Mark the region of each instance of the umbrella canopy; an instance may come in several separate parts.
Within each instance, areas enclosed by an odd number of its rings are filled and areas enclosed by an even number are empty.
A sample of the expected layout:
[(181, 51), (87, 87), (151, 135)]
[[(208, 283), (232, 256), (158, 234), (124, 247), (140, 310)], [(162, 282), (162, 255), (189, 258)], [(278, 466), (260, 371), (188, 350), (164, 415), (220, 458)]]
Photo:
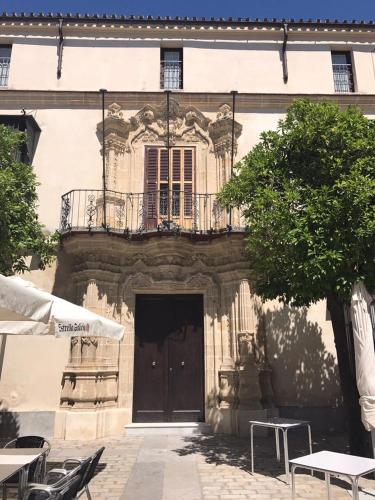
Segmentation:
[(375, 355), (373, 334), (369, 308), (372, 298), (363, 283), (357, 283), (353, 286), (351, 304), (351, 314), (353, 333), (355, 353), (356, 377), (358, 390), (360, 394), (360, 401), (362, 416), (362, 420), (366, 430), (371, 431), (375, 430)]
[(107, 337), (119, 340), (123, 337), (125, 327), (115, 322), (107, 319), (88, 310), (39, 289), (32, 284), (18, 277), (5, 277), (0, 274), (0, 334), (22, 334), (41, 335), (50, 334), (59, 337), (84, 336), (98, 336)]

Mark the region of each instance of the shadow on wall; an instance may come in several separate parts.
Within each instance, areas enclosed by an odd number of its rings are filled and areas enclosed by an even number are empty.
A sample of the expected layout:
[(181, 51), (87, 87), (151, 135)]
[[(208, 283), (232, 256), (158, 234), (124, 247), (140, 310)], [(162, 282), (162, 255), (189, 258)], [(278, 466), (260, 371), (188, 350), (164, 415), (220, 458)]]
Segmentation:
[(273, 370), (273, 385), (275, 393), (276, 404), (281, 407), (321, 407), (336, 408), (342, 404), (338, 370), (335, 356), (328, 351), (324, 342), (322, 329), (317, 322), (310, 321), (307, 316), (308, 309), (284, 306), (278, 309), (266, 311), (264, 315), (267, 340), (267, 354), (268, 360)]
[[(20, 427), (18, 421), (18, 417), (11, 412), (7, 411), (5, 408), (1, 407), (0, 412), (0, 440), (4, 444), (10, 439), (15, 438), (19, 436)], [(2, 401), (0, 401), (0, 405), (2, 405)]]
[[(81, 306), (83, 306), (88, 290), (88, 282), (83, 280), (83, 286), (78, 288), (72, 277), (75, 262), (73, 257), (69, 256), (63, 246), (58, 253), (56, 261), (56, 274), (52, 293), (57, 296)], [(100, 307), (95, 307), (105, 297), (106, 303), (112, 309), (112, 314), (107, 314), (107, 318), (117, 321), (121, 314), (122, 304), (122, 298), (118, 294), (118, 286), (116, 282), (110, 286), (107, 282), (103, 285), (99, 279), (97, 280), (97, 274), (100, 274), (100, 264), (98, 255), (87, 256), (97, 260), (99, 272), (93, 274), (91, 278), (95, 283), (95, 291), (94, 308), (91, 303), (88, 308), (97, 314), (104, 314)], [(107, 310), (106, 314), (111, 312)]]
[[(7, 411), (7, 404), (3, 397), (2, 398), (0, 394), (0, 439), (1, 441), (5, 440), (4, 443), (10, 438), (18, 437), (20, 428), (18, 421), (18, 417), (11, 412)], [(0, 359), (0, 384), (1, 382), (2, 372), (3, 368), (4, 356), (6, 347), (7, 335), (1, 336)]]

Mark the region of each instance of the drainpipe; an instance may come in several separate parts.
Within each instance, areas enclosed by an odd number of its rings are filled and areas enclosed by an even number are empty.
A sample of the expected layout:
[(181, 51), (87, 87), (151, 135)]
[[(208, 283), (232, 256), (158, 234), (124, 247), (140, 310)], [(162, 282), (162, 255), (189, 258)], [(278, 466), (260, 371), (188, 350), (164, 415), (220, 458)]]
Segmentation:
[(166, 101), (167, 107), (166, 111), (167, 111), (166, 115), (167, 135), (167, 161), (168, 173), (167, 180), (168, 184), (167, 195), (167, 207), (168, 229), (170, 229), (171, 223), (171, 219), (170, 186), (170, 147), (171, 149), (170, 142), (170, 125), (169, 121), (170, 117), (170, 95), (171, 91), (166, 89)]
[(102, 101), (102, 178), (103, 200), (103, 217), (102, 226), (105, 230), (107, 228), (106, 213), (106, 155), (105, 132), (105, 93), (108, 91), (105, 89), (100, 89), (99, 92), (101, 93)]
[(284, 22), (283, 27), (283, 37), (282, 56), (283, 76), (284, 83), (286, 84), (288, 81), (288, 75), (287, 56), (287, 52), (288, 32), (288, 24)]
[(62, 63), (63, 47), (64, 43), (63, 28), (63, 19), (61, 18), (59, 19), (58, 28), (59, 41), (58, 44), (58, 59), (57, 74), (57, 78), (60, 79), (61, 78), (62, 68)]

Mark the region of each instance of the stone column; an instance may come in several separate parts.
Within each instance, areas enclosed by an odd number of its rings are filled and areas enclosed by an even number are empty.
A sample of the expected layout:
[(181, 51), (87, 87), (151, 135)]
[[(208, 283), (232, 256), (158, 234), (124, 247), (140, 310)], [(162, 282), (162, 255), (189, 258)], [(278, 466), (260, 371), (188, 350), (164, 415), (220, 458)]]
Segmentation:
[(238, 363), (239, 377), (239, 404), (241, 409), (261, 409), (260, 401), (261, 397), (261, 393), (259, 383), (259, 368), (256, 363), (255, 357), (254, 338), (254, 314), (251, 299), (250, 288), (248, 280), (244, 279), (240, 281), (239, 290), (239, 309), (238, 313), (239, 321), (238, 341), (239, 349), (239, 359)]
[(221, 305), (222, 360), (219, 372), (219, 395), (218, 399), (221, 416), (221, 425), (220, 432), (229, 433), (235, 432), (236, 427), (235, 410), (237, 406), (238, 378), (238, 374), (236, 370), (233, 355), (233, 332), (232, 325), (233, 313), (232, 309), (235, 301), (235, 296), (233, 284), (225, 280), (222, 284)]
[[(56, 431), (57, 436), (68, 439), (93, 438), (99, 437), (108, 432), (107, 426), (110, 418), (117, 419), (115, 415), (107, 416), (103, 415), (97, 410), (116, 409), (118, 405), (118, 342), (104, 337), (81, 337), (71, 339), (71, 349), (69, 362), (64, 371), (63, 375), (61, 399), (60, 407), (63, 411), (58, 416), (56, 425), (60, 428)], [(100, 283), (101, 294), (97, 282), (94, 278), (77, 284), (77, 297), (83, 297), (83, 306), (96, 313), (108, 317), (108, 310), (107, 299), (115, 300), (114, 294), (110, 284)], [(84, 433), (82, 429), (82, 421), (86, 421), (86, 427)]]
[[(106, 224), (112, 228), (119, 229), (125, 229), (125, 203), (123, 179), (124, 157), (125, 153), (129, 150), (128, 141), (129, 132), (131, 127), (129, 122), (125, 121), (119, 105), (113, 102), (108, 108), (107, 116), (104, 122), (104, 138), (103, 135), (103, 124), (101, 121), (97, 126), (97, 134), (102, 146), (104, 141), (106, 154), (106, 170), (105, 174), (107, 191), (106, 196)], [(99, 225), (103, 223), (104, 216), (103, 211), (104, 198), (101, 194), (97, 199), (97, 216)], [(103, 155), (103, 148), (101, 152)]]
[(260, 368), (256, 360), (255, 353), (255, 322), (253, 306), (249, 282), (247, 279), (241, 279), (239, 286), (239, 311), (238, 309), (239, 328), (237, 336), (238, 342), (239, 358), (237, 364), (239, 382), (238, 393), (239, 404), (238, 419), (238, 431), (240, 435), (247, 435), (249, 429), (248, 420), (252, 418), (261, 418), (266, 416), (261, 403), (261, 391), (259, 378)]
[[(216, 120), (209, 125), (209, 133), (214, 146), (215, 155), (217, 157), (219, 173), (218, 178), (218, 190), (229, 180), (231, 173), (231, 157), (232, 139), (233, 117), (232, 109), (230, 105), (225, 103), (219, 107)], [(242, 126), (236, 121), (234, 121), (234, 157), (237, 152), (237, 141), (242, 131)]]

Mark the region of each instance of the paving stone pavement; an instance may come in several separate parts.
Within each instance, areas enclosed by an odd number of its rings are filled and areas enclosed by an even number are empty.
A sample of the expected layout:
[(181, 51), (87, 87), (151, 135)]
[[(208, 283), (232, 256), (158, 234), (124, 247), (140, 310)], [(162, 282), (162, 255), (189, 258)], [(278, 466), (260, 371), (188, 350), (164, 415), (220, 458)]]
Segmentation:
[[(262, 500), (268, 499), (279, 500), (291, 499), (291, 488), (285, 483), (285, 473), (281, 463), (277, 463), (275, 457), (274, 440), (272, 436), (255, 438), (255, 475), (251, 474), (249, 439), (219, 435), (188, 436), (162, 436), (127, 437), (109, 438), (86, 442), (54, 440), (48, 460), (49, 467), (59, 466), (66, 457), (86, 456), (102, 446), (106, 448), (96, 475), (90, 485), (93, 500)], [(315, 477), (301, 471), (297, 474), (296, 489), (298, 500), (322, 500), (326, 498), (325, 482), (321, 474)], [(324, 449), (345, 452), (347, 447), (343, 436), (323, 436), (313, 434), (313, 451)], [(293, 458), (307, 453), (306, 436), (297, 432), (289, 437), (289, 455)], [(331, 500), (351, 500), (350, 485), (344, 480), (332, 479)], [(361, 495), (361, 500), (375, 500), (375, 481), (371, 479), (363, 479), (360, 484), (364, 489)]]

